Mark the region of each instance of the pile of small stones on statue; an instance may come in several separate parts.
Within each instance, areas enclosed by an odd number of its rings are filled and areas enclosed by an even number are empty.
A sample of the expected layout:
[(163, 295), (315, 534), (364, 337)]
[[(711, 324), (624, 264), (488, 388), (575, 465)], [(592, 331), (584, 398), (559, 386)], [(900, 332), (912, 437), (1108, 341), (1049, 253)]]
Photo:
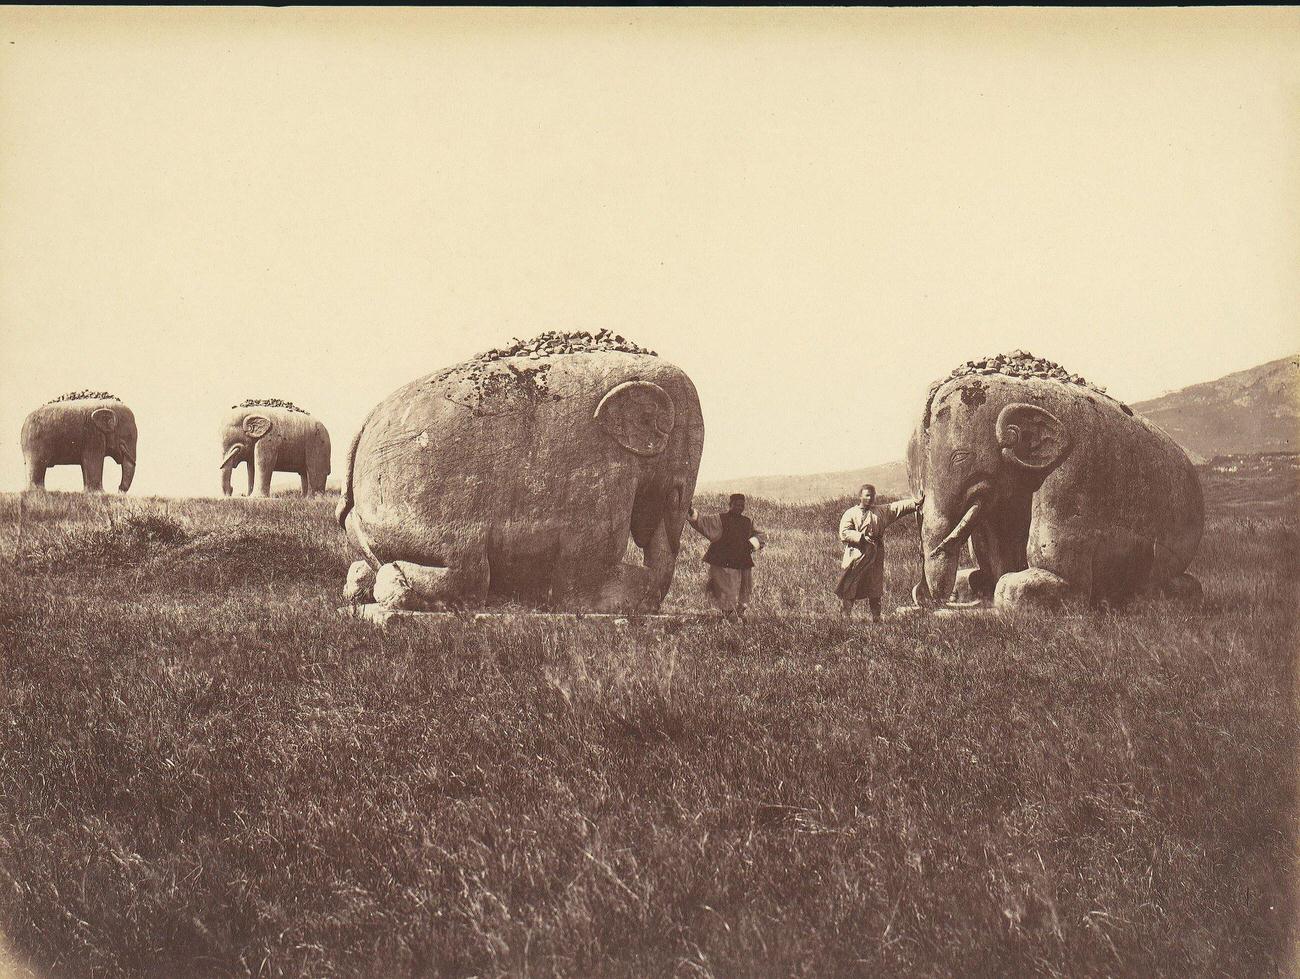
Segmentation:
[(64, 394), (51, 400), (46, 404), (51, 404), (59, 402), (81, 400), (107, 400), (120, 401), (121, 399), (111, 393), (100, 391), (93, 391), (87, 389)]
[(490, 350), (477, 356), (472, 360), (487, 362), (513, 357), (536, 359), (549, 355), (590, 352), (613, 351), (658, 356), (655, 351), (644, 348), (629, 340), (606, 329), (602, 329), (593, 335), (589, 332), (574, 332), (548, 331), (540, 334), (530, 340), (524, 341), (514, 338), (509, 346)]
[(1009, 354), (1002, 354), (969, 361), (952, 370), (948, 379), (968, 375), (990, 375), (999, 374), (1018, 377), (1047, 379), (1080, 385), (1110, 398), (1105, 387), (1090, 383), (1080, 375), (1072, 373), (1053, 361), (1036, 357), (1024, 350), (1017, 350)]
[(232, 409), (252, 407), (273, 407), (306, 414), (307, 412), (289, 401), (273, 398), (252, 398), (235, 405), (231, 405)]

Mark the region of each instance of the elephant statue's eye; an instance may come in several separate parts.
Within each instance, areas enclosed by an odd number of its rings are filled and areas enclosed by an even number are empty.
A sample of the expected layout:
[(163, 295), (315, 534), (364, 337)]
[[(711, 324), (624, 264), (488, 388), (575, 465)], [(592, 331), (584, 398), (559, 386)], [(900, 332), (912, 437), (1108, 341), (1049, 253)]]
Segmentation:
[(955, 467), (966, 467), (970, 465), (974, 457), (974, 453), (970, 450), (964, 449), (954, 449), (950, 456), (950, 462)]

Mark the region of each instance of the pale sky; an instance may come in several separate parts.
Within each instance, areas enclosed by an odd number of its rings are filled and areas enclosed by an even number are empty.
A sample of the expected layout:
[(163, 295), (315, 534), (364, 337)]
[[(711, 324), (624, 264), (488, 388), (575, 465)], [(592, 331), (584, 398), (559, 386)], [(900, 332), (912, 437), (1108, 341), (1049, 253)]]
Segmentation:
[[(900, 458), (927, 384), (963, 360), (1023, 346), (1136, 401), (1300, 350), (1300, 11), (1293, 9), (575, 10), (0, 8), (0, 21), (0, 490), (24, 485), (19, 429), (31, 408), (70, 389), (110, 389), (134, 408), (141, 434), (134, 494), (219, 494), (217, 423), (228, 406), (251, 395), (288, 398), (320, 417), (332, 433), (336, 481), (351, 437), (372, 405), (409, 380), (489, 348), (549, 329), (611, 329), (663, 354), (691, 374), (701, 395), (707, 434), (700, 479), (847, 469)], [(50, 488), (80, 488), (78, 469), (51, 469)]]

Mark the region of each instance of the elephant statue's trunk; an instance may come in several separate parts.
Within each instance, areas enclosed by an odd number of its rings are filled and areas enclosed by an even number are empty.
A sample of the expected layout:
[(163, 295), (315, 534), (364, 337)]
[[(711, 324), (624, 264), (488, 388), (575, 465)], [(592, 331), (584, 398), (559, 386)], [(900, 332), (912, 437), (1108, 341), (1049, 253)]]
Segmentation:
[[(242, 443), (235, 443), (228, 450), (220, 465), (223, 495), (228, 497), (232, 495), (232, 472), (245, 448)], [(250, 476), (250, 493), (251, 491), (251, 474)], [(250, 461), (250, 474), (252, 465)]]
[(945, 539), (932, 549), (931, 554), (940, 551), (950, 550), (956, 552), (969, 536), (973, 528), (973, 523), (983, 506), (982, 502), (977, 502), (971, 505), (958, 523)]
[(136, 461), (133, 455), (128, 452), (123, 454), (121, 465), (121, 478), (119, 486), (119, 491), (123, 493), (128, 492), (132, 484), (136, 468)]
[(926, 555), (924, 563), (924, 585), (930, 599), (934, 604), (942, 605), (947, 603), (955, 587), (958, 567), (958, 556), (956, 552), (936, 548)]
[(978, 500), (969, 506), (961, 518), (943, 538), (934, 543), (930, 542), (942, 531), (926, 532), (941, 525), (937, 514), (927, 514), (923, 522), (922, 543), (924, 570), (924, 585), (930, 599), (936, 604), (946, 604), (955, 587), (961, 547), (969, 537), (984, 505), (982, 500)]

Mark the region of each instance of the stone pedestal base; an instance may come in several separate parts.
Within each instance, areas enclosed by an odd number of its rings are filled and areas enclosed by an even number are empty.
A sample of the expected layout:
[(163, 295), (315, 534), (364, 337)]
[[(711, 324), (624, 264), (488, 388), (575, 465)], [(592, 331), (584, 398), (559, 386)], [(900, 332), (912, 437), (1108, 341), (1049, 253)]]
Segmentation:
[(671, 615), (665, 614), (626, 615), (619, 614), (518, 611), (501, 612), (483, 611), (449, 612), (426, 612), (389, 609), (377, 603), (341, 607), (338, 611), (342, 616), (360, 619), (384, 626), (394, 623), (409, 623), (455, 621), (491, 622), (521, 618), (538, 619), (560, 622), (598, 622), (624, 626), (635, 623), (660, 624), (717, 620), (719, 616), (693, 613)]

